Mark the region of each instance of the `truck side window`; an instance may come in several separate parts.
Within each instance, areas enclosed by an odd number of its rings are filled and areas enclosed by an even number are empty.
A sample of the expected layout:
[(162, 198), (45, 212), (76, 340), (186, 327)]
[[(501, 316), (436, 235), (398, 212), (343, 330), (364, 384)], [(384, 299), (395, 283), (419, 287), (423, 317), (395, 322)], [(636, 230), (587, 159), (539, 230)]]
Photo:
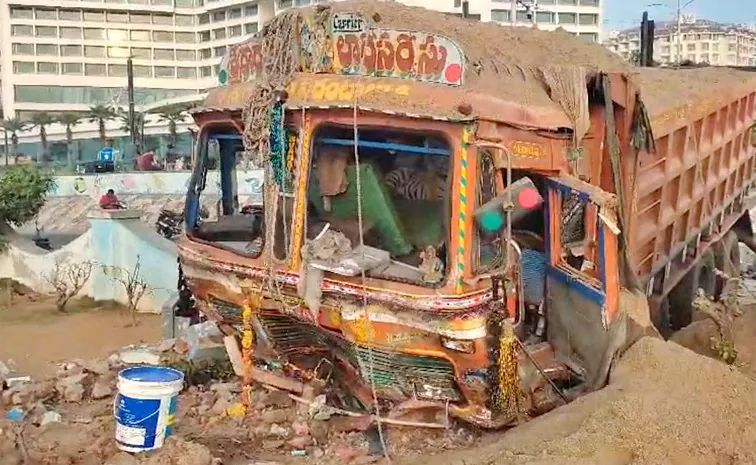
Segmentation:
[(591, 278), (597, 278), (597, 248), (595, 234), (595, 227), (591, 228), (597, 220), (595, 207), (577, 193), (573, 192), (568, 194), (562, 192), (560, 222), (560, 252), (559, 261), (564, 265)]
[[(483, 272), (496, 268), (500, 265), (503, 258), (503, 249), (500, 233), (486, 233), (479, 228), (476, 228), (476, 247), (477, 251), (476, 258), (476, 271)], [(480, 207), (496, 197), (496, 182), (495, 178), (496, 174), (493, 159), (490, 153), (486, 151), (480, 151), (478, 155), (478, 180), (476, 192), (476, 208)]]

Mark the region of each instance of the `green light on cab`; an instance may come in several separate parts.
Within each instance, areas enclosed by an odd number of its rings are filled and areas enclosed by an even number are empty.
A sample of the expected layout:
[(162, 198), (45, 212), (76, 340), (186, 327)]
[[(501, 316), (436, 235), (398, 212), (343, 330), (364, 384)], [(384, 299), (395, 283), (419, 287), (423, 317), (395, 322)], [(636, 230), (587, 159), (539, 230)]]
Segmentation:
[(484, 213), (480, 218), (480, 223), (483, 229), (489, 232), (494, 232), (499, 230), (503, 227), (504, 221), (502, 215), (495, 211), (490, 211)]

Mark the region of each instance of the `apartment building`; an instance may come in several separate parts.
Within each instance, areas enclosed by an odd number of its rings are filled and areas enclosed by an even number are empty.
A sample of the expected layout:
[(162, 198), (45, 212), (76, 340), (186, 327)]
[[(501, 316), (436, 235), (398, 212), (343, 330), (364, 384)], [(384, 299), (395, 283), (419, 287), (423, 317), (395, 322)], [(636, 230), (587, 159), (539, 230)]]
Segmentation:
[[(135, 101), (138, 109), (145, 109), (162, 103), (196, 99), (217, 83), (217, 66), (229, 47), (255, 34), (264, 22), (288, 8), (328, 2), (320, 0), (0, 0), (0, 79), (2, 94), (2, 109), (6, 118), (16, 116), (26, 120), (35, 112), (85, 112), (91, 105), (104, 104), (124, 107), (127, 103), (126, 82), (126, 61), (131, 56), (134, 64)], [(469, 14), (478, 20), (553, 30), (560, 27), (586, 40), (599, 41), (603, 0), (526, 0), (514, 5), (509, 1), (489, 0), (469, 0)], [(95, 124), (83, 122), (75, 128), (75, 138), (85, 140), (77, 150), (85, 160), (97, 149)], [(402, 0), (406, 4), (461, 14), (463, 0)], [(146, 132), (157, 136), (165, 131), (165, 126), (154, 118), (148, 123)], [(55, 125), (47, 130), (51, 141), (63, 141), (64, 129)], [(114, 138), (126, 141), (119, 122), (111, 122), (108, 131)], [(33, 130), (21, 135), (21, 142), (36, 142), (39, 138)], [(39, 148), (22, 144), (23, 152), (36, 153)], [(186, 131), (191, 124), (188, 120), (179, 130)], [(165, 141), (158, 136), (160, 148), (165, 146)], [(182, 144), (190, 144), (189, 139), (184, 136)]]
[[(676, 21), (657, 23), (654, 44), (654, 60), (663, 65), (685, 61), (709, 64), (713, 66), (756, 66), (756, 31), (739, 25), (725, 24), (693, 18), (680, 24), (679, 33)], [(632, 59), (640, 50), (640, 33), (638, 29), (630, 29), (614, 34), (608, 40), (606, 44), (613, 51), (628, 59)]]

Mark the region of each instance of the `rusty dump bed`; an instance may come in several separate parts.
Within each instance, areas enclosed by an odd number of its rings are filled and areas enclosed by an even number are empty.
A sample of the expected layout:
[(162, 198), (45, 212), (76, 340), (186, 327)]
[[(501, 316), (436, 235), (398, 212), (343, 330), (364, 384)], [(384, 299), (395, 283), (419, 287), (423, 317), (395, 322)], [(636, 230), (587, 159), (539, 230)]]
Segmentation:
[[(661, 270), (689, 243), (696, 240), (701, 232), (716, 234), (727, 230), (741, 209), (734, 206), (739, 196), (754, 180), (754, 149), (751, 145), (749, 129), (756, 116), (756, 73), (728, 68), (701, 68), (681, 70), (659, 69), (642, 69), (638, 76), (642, 97), (650, 116), (656, 151), (641, 150), (637, 158), (632, 188), (632, 207), (627, 215), (628, 219), (630, 253), (636, 272), (645, 280)], [(727, 217), (731, 212), (733, 217), (727, 223)]]

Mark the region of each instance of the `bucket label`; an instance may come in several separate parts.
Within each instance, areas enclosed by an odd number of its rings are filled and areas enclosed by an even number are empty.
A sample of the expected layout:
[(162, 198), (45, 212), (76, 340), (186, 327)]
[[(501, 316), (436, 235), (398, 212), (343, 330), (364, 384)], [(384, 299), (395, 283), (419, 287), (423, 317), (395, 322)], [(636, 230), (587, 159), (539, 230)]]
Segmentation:
[(136, 428), (123, 425), (124, 424), (117, 423), (115, 433), (116, 441), (130, 446), (143, 447), (146, 439), (146, 432), (144, 428)]
[(116, 418), (117, 422), (116, 435), (117, 441), (130, 446), (141, 447), (148, 449), (154, 447), (156, 439), (158, 424), (161, 408), (161, 399), (136, 399), (119, 394), (117, 400), (117, 407)]

